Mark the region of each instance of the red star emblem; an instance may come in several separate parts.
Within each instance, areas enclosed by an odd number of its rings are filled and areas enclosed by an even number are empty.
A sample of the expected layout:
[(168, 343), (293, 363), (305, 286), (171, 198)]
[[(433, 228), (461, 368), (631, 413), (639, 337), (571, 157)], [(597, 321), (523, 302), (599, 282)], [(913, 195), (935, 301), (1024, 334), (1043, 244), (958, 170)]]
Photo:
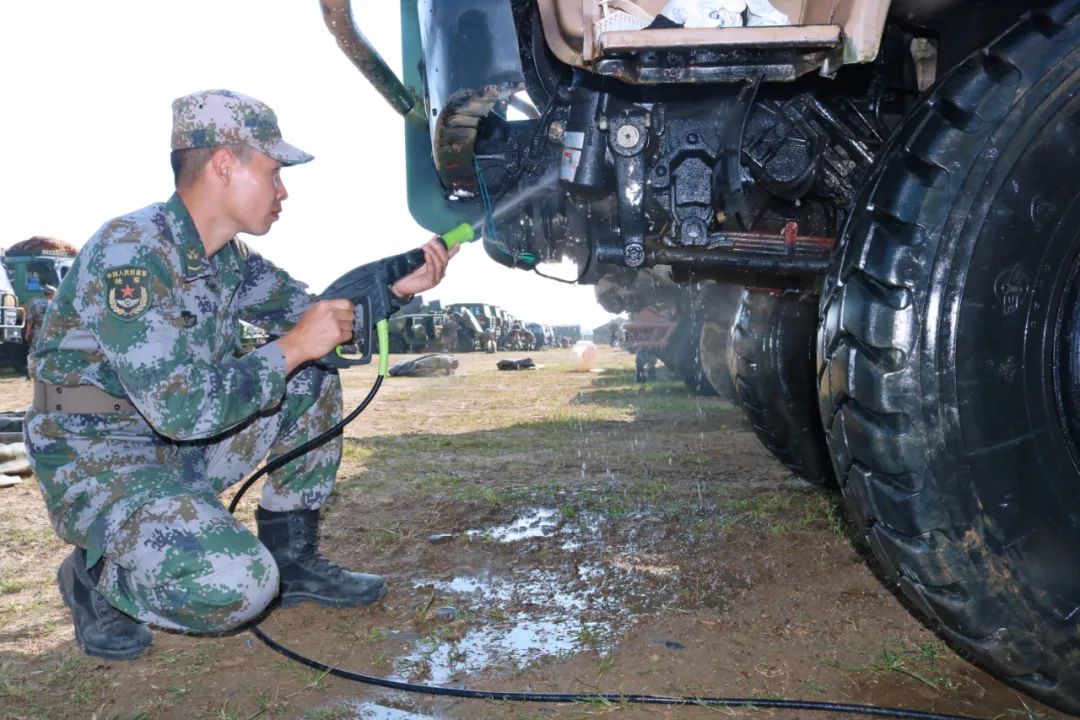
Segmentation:
[(130, 286), (124, 286), (121, 291), (122, 296), (126, 298), (131, 297), (134, 292), (134, 288)]

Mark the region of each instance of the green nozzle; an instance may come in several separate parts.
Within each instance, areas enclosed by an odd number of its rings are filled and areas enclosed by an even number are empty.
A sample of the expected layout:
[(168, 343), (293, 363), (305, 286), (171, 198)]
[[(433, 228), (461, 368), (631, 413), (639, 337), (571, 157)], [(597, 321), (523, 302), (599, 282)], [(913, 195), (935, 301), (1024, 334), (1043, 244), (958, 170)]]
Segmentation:
[(376, 328), (379, 350), (378, 374), (384, 377), (388, 375), (389, 345), (389, 340), (388, 321), (384, 319), (376, 322)]
[(475, 238), (475, 233), (471, 224), (463, 223), (440, 236), (446, 245), (447, 249), (451, 249), (458, 245), (473, 241)]

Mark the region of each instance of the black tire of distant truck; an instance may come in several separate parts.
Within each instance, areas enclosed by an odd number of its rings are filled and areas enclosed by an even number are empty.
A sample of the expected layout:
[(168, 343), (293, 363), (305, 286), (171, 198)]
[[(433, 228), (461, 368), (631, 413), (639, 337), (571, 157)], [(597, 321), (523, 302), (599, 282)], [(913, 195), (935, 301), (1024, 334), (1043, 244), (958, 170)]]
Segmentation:
[(736, 399), (757, 437), (770, 452), (795, 474), (818, 486), (830, 483), (833, 475), (817, 405), (815, 387), (814, 340), (817, 323), (816, 303), (795, 290), (782, 293), (744, 289), (736, 312), (728, 348), (729, 367)]
[(742, 294), (742, 285), (709, 283), (701, 287), (694, 300), (696, 309), (702, 316), (698, 337), (698, 357), (703, 374), (720, 397), (735, 403), (736, 393), (729, 367), (728, 350), (733, 323)]
[(674, 370), (677, 375), (683, 379), (685, 385), (694, 393), (701, 396), (716, 396), (718, 392), (711, 383), (703, 367), (700, 352), (700, 340), (704, 319), (701, 315), (690, 314), (680, 319), (667, 345), (659, 354), (666, 367)]
[(1034, 12), (953, 70), (916, 105), (885, 148), (854, 203), (822, 295), (817, 347), (819, 404), (839, 482), (846, 501), (888, 577), (954, 646), (1007, 682), (1058, 708), (1080, 713), (1080, 577), (1074, 562), (1080, 555), (1080, 95), (1080, 0), (1070, 0), (1043, 12)]

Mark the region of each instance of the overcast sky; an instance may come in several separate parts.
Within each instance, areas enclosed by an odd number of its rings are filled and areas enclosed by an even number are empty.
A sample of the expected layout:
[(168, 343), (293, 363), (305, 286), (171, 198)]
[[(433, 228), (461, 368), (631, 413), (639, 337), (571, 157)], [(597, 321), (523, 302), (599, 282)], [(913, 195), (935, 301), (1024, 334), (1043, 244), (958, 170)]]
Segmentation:
[[(5, 247), (36, 234), (56, 236), (80, 247), (105, 220), (167, 198), (173, 190), (168, 158), (172, 99), (195, 90), (227, 87), (259, 98), (276, 110), (286, 140), (317, 156), (314, 162), (283, 171), (289, 196), (281, 219), (265, 237), (247, 238), (258, 251), (319, 292), (347, 268), (420, 245), (430, 234), (414, 224), (406, 204), (402, 121), (346, 59), (323, 24), (317, 0), (0, 0), (0, 134), (5, 162), (0, 177), (0, 245)], [(451, 301), (492, 302), (529, 321), (597, 327), (610, 317), (595, 301), (592, 286), (569, 286), (497, 266), (478, 244), (465, 247), (452, 264), (445, 282), (425, 297)], [(357, 0), (353, 4), (357, 23), (399, 75), (401, 62), (398, 2)], [(548, 268), (550, 273), (573, 278), (573, 268)]]

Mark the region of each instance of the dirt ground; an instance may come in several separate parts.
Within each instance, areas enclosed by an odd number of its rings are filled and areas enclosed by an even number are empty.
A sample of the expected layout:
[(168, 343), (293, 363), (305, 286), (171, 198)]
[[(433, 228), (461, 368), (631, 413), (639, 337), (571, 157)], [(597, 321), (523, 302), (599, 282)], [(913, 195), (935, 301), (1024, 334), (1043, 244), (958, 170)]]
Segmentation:
[[(835, 497), (792, 476), (757, 443), (738, 410), (723, 400), (693, 396), (675, 379), (635, 385), (630, 355), (603, 348), (594, 372), (576, 372), (566, 349), (531, 353), (540, 370), (497, 372), (495, 355), (462, 354), (456, 376), (389, 379), (368, 411), (349, 427), (338, 487), (324, 518), (323, 550), (341, 563), (386, 576), (391, 593), (374, 608), (331, 610), (309, 605), (272, 612), (261, 626), (268, 634), (300, 652), (351, 671), (437, 685), (499, 690), (782, 698), (880, 705), (989, 718), (1066, 718), (1009, 688), (960, 658), (914, 618), (875, 576)], [(67, 550), (51, 531), (35, 482), (31, 478), (0, 493), (0, 718), (214, 718), (220, 720), (263, 718), (407, 720), (502, 718), (829, 718), (824, 713), (630, 705), (619, 703), (510, 704), (409, 694), (357, 684), (303, 667), (273, 652), (246, 631), (218, 639), (157, 632), (150, 652), (134, 662), (107, 662), (84, 656), (74, 642), (70, 617), (55, 588), (54, 572)], [(29, 382), (11, 375), (0, 377), (0, 410), (22, 409), (30, 402)], [(360, 402), (375, 376), (370, 366), (343, 374), (347, 408)], [(238, 513), (252, 528), (257, 486), (243, 500)]]

